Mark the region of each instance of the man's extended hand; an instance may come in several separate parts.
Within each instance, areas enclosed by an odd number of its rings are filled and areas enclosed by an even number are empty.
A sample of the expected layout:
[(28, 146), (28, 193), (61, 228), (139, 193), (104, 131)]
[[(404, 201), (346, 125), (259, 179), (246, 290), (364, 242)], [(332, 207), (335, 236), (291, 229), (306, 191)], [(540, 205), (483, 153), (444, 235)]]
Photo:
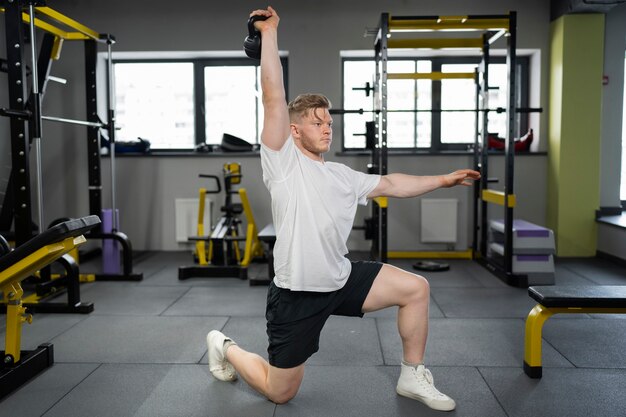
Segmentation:
[(480, 179), (481, 176), (479, 172), (473, 170), (467, 169), (458, 170), (449, 174), (442, 176), (442, 187), (447, 188), (459, 185), (469, 186), (472, 185), (473, 181)]
[(269, 5), (267, 10), (261, 9), (256, 10), (251, 13), (250, 17), (257, 15), (262, 16), (266, 16), (268, 19), (264, 21), (258, 21), (254, 23), (255, 28), (262, 33), (266, 30), (270, 28), (277, 29), (279, 22), (280, 18), (275, 10)]

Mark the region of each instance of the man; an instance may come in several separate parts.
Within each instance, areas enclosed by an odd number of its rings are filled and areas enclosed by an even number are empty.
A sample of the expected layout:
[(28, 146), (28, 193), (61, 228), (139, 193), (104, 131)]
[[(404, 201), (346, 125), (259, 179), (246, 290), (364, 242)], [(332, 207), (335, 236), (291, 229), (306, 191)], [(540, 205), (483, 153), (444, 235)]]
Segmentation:
[(264, 181), (271, 194), (273, 220), (277, 235), (274, 251), (275, 276), (268, 291), (266, 316), (269, 341), (268, 353), (269, 363), (258, 355), (245, 351), (229, 338), (215, 330), (207, 335), (208, 353), (210, 370), (216, 378), (225, 381), (235, 380), (238, 374), (252, 387), (275, 403), (285, 403), (295, 396), (301, 383), (307, 358), (317, 351), (321, 329), (330, 315), (360, 316), (364, 313), (398, 305), (398, 328), (402, 340), (403, 356), (397, 393), (420, 401), (436, 410), (453, 410), (456, 402), (435, 388), (430, 372), (423, 365), (428, 328), (429, 284), (424, 278), (389, 265), (375, 262), (350, 262), (345, 256), (348, 252), (346, 244), (355, 215), (357, 205), (379, 196), (398, 197), (414, 197), (439, 188), (468, 184), (479, 177), (479, 173), (471, 170), (462, 170), (443, 176), (416, 176), (393, 174), (382, 176), (359, 173), (341, 164), (325, 161), (323, 154), (329, 151), (332, 138), (332, 120), (328, 111), (330, 104), (324, 96), (313, 94), (301, 95), (287, 105), (278, 50), (277, 35), (279, 16), (272, 7), (250, 14), (265, 16), (267, 20), (254, 23), (262, 37), (261, 76), (264, 112), (261, 155)]

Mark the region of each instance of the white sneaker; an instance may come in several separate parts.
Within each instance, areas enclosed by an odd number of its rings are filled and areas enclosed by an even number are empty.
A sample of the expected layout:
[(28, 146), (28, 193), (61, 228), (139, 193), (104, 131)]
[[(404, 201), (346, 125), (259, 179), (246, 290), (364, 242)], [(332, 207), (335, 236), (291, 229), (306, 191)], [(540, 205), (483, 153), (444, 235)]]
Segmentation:
[(395, 391), (400, 395), (420, 401), (432, 409), (442, 411), (450, 411), (454, 410), (456, 406), (455, 401), (446, 395), (440, 392), (435, 388), (432, 375), (430, 371), (422, 365), (415, 367), (401, 364), (401, 374)]
[(208, 362), (210, 370), (214, 377), (222, 381), (233, 381), (237, 379), (237, 375), (235, 369), (226, 359), (224, 349), (224, 345), (226, 341), (234, 342), (219, 331), (213, 330), (207, 334), (208, 358)]

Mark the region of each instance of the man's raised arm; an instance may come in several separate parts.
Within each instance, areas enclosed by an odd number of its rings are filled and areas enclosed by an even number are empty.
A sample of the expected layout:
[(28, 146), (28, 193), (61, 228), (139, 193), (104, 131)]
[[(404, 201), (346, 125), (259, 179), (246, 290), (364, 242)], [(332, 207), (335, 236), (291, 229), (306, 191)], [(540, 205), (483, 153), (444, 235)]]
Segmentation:
[(262, 98), (264, 109), (264, 123), (261, 138), (263, 144), (273, 150), (280, 150), (289, 136), (290, 132), (290, 125), (283, 79), (283, 71), (279, 55), (277, 37), (279, 16), (271, 6), (266, 10), (254, 10), (250, 16), (259, 15), (269, 17), (264, 21), (258, 21), (253, 24), (261, 33), (262, 40), (261, 59), (261, 78)]

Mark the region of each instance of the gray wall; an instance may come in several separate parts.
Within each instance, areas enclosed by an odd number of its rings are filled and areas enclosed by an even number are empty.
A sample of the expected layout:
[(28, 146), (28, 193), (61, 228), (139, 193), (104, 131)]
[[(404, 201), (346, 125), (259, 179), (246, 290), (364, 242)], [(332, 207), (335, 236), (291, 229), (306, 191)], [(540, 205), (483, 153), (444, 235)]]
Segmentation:
[[(497, 14), (514, 10), (518, 11), (518, 48), (539, 50), (536, 73), (540, 75), (538, 99), (533, 105), (547, 107), (549, 24), (549, 2), (542, 0), (517, 1), (485, 0), (470, 3), (451, 0), (416, 2), (397, 0), (384, 2), (345, 0), (290, 1), (278, 0), (272, 3), (281, 15), (280, 48), (289, 52), (289, 97), (304, 92), (323, 92), (335, 103), (341, 103), (341, 71), (340, 50), (371, 50), (373, 41), (363, 37), (364, 29), (376, 27), (382, 11), (395, 15), (430, 15)], [(245, 31), (245, 22), (251, 9), (264, 5), (249, 1), (215, 3), (196, 0), (184, 0), (174, 3), (161, 0), (147, 2), (76, 0), (55, 1), (55, 9), (100, 32), (115, 34), (117, 41), (115, 51), (175, 51), (240, 50)], [(221, 174), (221, 166), (233, 157), (174, 157), (118, 158), (117, 186), (122, 230), (129, 235), (136, 249), (179, 249), (174, 240), (174, 199), (182, 197), (195, 197), (199, 184), (197, 173)], [(88, 211), (87, 193), (85, 128), (45, 122), (43, 135), (45, 219), (49, 221), (57, 217), (86, 215)], [(51, 74), (68, 79), (68, 85), (51, 84), (45, 98), (44, 110), (46, 114), (85, 119), (82, 45), (65, 43), (61, 60), (54, 64)], [(516, 159), (516, 192), (520, 204), (515, 216), (545, 225), (547, 158), (543, 155), (521, 156)], [(419, 199), (391, 201), (390, 210), (390, 250), (439, 250), (437, 246), (420, 244), (419, 239)], [(421, 175), (444, 173), (472, 165), (471, 156), (399, 156), (390, 158), (390, 172), (403, 172)], [(244, 185), (248, 190), (258, 223), (262, 225), (271, 220), (269, 197), (261, 182), (259, 157), (236, 158), (243, 165)], [(435, 191), (431, 197), (451, 197), (460, 199), (458, 250), (471, 245), (471, 188)], [(341, 123), (336, 116), (335, 140), (327, 159), (345, 163), (356, 169), (365, 170), (368, 157), (334, 155), (341, 147)], [(540, 150), (546, 151), (547, 118), (544, 114), (536, 131)], [(351, 249), (365, 249), (369, 245), (356, 230), (348, 243)], [(490, 176), (503, 177), (502, 157), (492, 157)], [(108, 186), (108, 159), (104, 159), (103, 184)], [(0, 119), (1, 136), (8, 137), (8, 125)], [(3, 158), (8, 152), (7, 141), (1, 141), (0, 147)], [(358, 214), (357, 225), (370, 210), (364, 207)], [(0, 74), (0, 90), (6, 85), (5, 74)], [(104, 206), (108, 206), (108, 188), (104, 191)]]
[(597, 248), (600, 252), (625, 260), (626, 258), (626, 232), (623, 228), (608, 224), (598, 223), (598, 230), (599, 236)]

